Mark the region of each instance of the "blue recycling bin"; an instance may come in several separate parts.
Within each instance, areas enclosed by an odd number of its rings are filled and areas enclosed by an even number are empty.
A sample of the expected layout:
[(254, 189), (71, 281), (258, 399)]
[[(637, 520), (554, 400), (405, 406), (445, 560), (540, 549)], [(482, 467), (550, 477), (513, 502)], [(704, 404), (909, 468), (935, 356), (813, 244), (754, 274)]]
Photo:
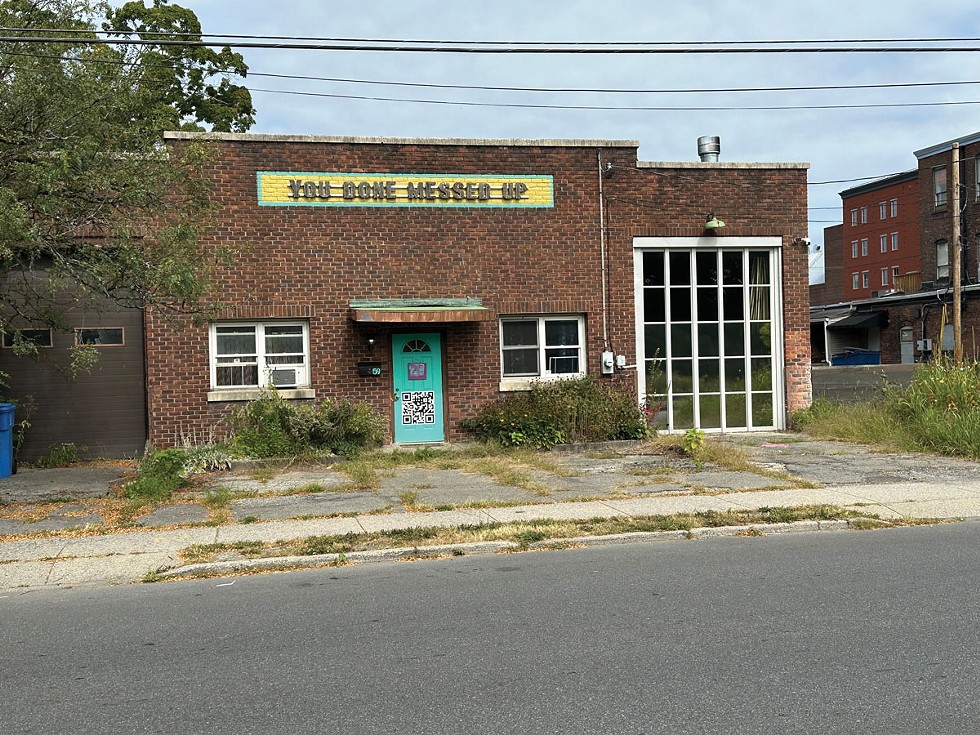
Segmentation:
[(13, 434), (15, 405), (10, 403), (0, 403), (0, 478), (10, 477), (13, 472)]

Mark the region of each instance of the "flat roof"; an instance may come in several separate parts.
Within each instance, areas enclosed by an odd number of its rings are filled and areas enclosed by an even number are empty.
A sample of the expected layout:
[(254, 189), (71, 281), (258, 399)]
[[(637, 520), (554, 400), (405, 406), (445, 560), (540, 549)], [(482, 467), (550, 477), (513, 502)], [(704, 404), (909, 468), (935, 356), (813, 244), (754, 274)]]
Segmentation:
[(980, 141), (980, 132), (977, 132), (953, 139), (913, 152), (917, 159), (925, 158), (951, 149), (954, 142), (963, 146)]
[(838, 194), (841, 196), (853, 196), (883, 188), (900, 183), (918, 178), (918, 169), (911, 170), (890, 175), (873, 181), (843, 190)]
[(237, 142), (324, 143), (345, 144), (467, 146), (557, 147), (596, 147), (639, 148), (639, 142), (634, 140), (544, 139), (488, 139), (442, 138), (380, 137), (301, 135), (165, 131), (164, 138), (170, 140), (189, 140), (198, 139)]
[(641, 162), (636, 163), (637, 168), (653, 168), (662, 169), (666, 168), (683, 169), (786, 169), (798, 170), (811, 168), (808, 162), (711, 162), (693, 161), (671, 162)]

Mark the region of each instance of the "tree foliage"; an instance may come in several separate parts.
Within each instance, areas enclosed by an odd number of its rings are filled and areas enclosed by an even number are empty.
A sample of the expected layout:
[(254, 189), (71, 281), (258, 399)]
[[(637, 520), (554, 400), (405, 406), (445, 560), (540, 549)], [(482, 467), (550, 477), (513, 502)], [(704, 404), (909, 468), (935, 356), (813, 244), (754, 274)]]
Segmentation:
[[(244, 75), (247, 70), (240, 54), (197, 47), (125, 44), (116, 46), (99, 42), (98, 24), (118, 38), (157, 40), (176, 33), (179, 39), (199, 37), (200, 25), (192, 11), (158, 0), (150, 7), (132, 1), (117, 9), (83, 0), (4, 0), (0, 5), (0, 25), (23, 40), (0, 43), (0, 302), (4, 306), (0, 327), (42, 325), (65, 328), (64, 307), (81, 299), (132, 306), (155, 305), (178, 311), (195, 310), (206, 289), (211, 254), (201, 253), (196, 244), (213, 208), (208, 183), (202, 173), (210, 154), (207, 146), (194, 145), (168, 150), (163, 144), (163, 130), (205, 125), (214, 130), (246, 130), (254, 121), (249, 91), (229, 81), (229, 74)], [(78, 40), (61, 42), (26, 40), (70, 36)]]

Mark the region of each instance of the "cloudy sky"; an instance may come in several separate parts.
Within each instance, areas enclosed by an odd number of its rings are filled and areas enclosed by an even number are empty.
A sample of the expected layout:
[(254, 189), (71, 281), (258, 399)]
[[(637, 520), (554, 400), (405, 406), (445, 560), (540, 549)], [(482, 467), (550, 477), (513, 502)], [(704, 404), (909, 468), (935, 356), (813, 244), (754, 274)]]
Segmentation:
[[(356, 136), (638, 139), (641, 161), (684, 161), (697, 159), (696, 140), (700, 135), (720, 135), (723, 161), (809, 161), (811, 182), (884, 175), (916, 167), (914, 150), (979, 130), (978, 104), (837, 109), (754, 110), (729, 108), (980, 101), (980, 52), (654, 55), (492, 55), (243, 49), (258, 116), (252, 132)], [(855, 2), (697, 0), (685, 3), (648, 0), (539, 0), (476, 2), (292, 0), (276, 3), (247, 0), (183, 0), (200, 18), (205, 33), (300, 37), (450, 41), (651, 42), (978, 38), (977, 42), (935, 44), (980, 47), (980, 13), (974, 1), (866, 0)], [(760, 92), (668, 93), (530, 92), (381, 85), (367, 82), (618, 90), (679, 90), (962, 82), (974, 84), (881, 89)], [(840, 222), (839, 191), (853, 184), (810, 184), (810, 238), (821, 244), (825, 225)], [(596, 106), (657, 109), (540, 109), (525, 105)], [(313, 95), (342, 95), (450, 102), (386, 101)], [(264, 73), (350, 80), (332, 81), (275, 77)], [(493, 103), (501, 106), (464, 105), (460, 103)]]

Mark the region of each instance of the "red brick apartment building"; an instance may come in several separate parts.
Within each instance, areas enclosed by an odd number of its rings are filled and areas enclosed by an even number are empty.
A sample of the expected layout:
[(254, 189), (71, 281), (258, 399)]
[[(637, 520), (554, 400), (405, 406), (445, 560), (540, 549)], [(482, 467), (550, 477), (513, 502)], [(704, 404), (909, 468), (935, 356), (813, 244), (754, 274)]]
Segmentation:
[[(233, 247), (233, 262), (217, 266), (211, 300), (217, 311), (211, 324), (186, 323), (180, 330), (154, 311), (104, 335), (127, 347), (106, 348), (105, 370), (72, 390), (99, 397), (97, 407), (59, 397), (38, 409), (34, 425), (60, 421), (43, 439), (96, 447), (104, 457), (117, 451), (99, 437), (110, 423), (83, 419), (131, 412), (135, 417), (113, 447), (168, 446), (219, 431), (229, 411), (271, 385), (290, 401), (348, 397), (368, 401), (389, 420), (389, 440), (399, 445), (464, 439), (461, 423), (493, 400), (541, 381), (585, 374), (615, 382), (647, 404), (662, 407), (656, 421), (666, 430), (738, 431), (784, 427), (787, 413), (810, 402), (806, 227), (806, 163), (718, 163), (716, 155), (679, 163), (638, 162), (636, 141), (453, 140), (170, 133), (166, 144), (177, 147), (206, 139), (214, 147), (210, 173), (219, 210), (202, 248)], [(7, 350), (0, 352), (0, 367), (17, 379), (37, 371)], [(140, 381), (141, 391), (113, 394), (117, 364)], [(49, 353), (56, 362), (67, 348), (55, 340)], [(104, 326), (118, 328), (123, 322), (107, 313)]]
[(842, 227), (843, 282), (842, 289), (848, 302), (895, 290), (895, 280), (901, 274), (919, 271), (920, 260), (918, 202), (918, 170), (912, 170), (841, 192), (844, 219)]
[[(980, 358), (980, 132), (915, 151), (917, 169), (841, 192), (843, 221), (840, 235), (833, 227), (825, 231), (825, 237), (840, 246), (825, 249), (826, 285), (811, 287), (813, 354), (832, 363), (834, 354), (843, 355), (848, 349), (867, 350), (880, 354), (881, 363), (918, 362), (952, 351), (953, 216), (959, 216), (962, 272), (963, 342), (967, 357)], [(954, 144), (958, 161), (960, 205), (957, 213), (952, 204)], [(897, 216), (892, 217), (892, 202), (897, 203)], [(892, 239), (897, 237), (897, 248), (892, 251)]]
[[(659, 421), (667, 429), (742, 430), (785, 426), (786, 414), (810, 402), (806, 245), (806, 163), (639, 163), (634, 141), (468, 140), (399, 139), (172, 133), (167, 142), (174, 147), (205, 137), (217, 148), (212, 174), (222, 210), (203, 247), (234, 246), (240, 251), (233, 264), (218, 271), (213, 299), (223, 307), (213, 324), (175, 331), (153, 312), (146, 314), (147, 387), (150, 441), (161, 447), (219, 424), (229, 409), (270, 383), (289, 399), (351, 397), (368, 401), (390, 420), (390, 440), (398, 444), (463, 439), (460, 423), (489, 401), (538, 381), (589, 373), (637, 392), (639, 400), (664, 405)], [(725, 226), (705, 229), (710, 212)]]

